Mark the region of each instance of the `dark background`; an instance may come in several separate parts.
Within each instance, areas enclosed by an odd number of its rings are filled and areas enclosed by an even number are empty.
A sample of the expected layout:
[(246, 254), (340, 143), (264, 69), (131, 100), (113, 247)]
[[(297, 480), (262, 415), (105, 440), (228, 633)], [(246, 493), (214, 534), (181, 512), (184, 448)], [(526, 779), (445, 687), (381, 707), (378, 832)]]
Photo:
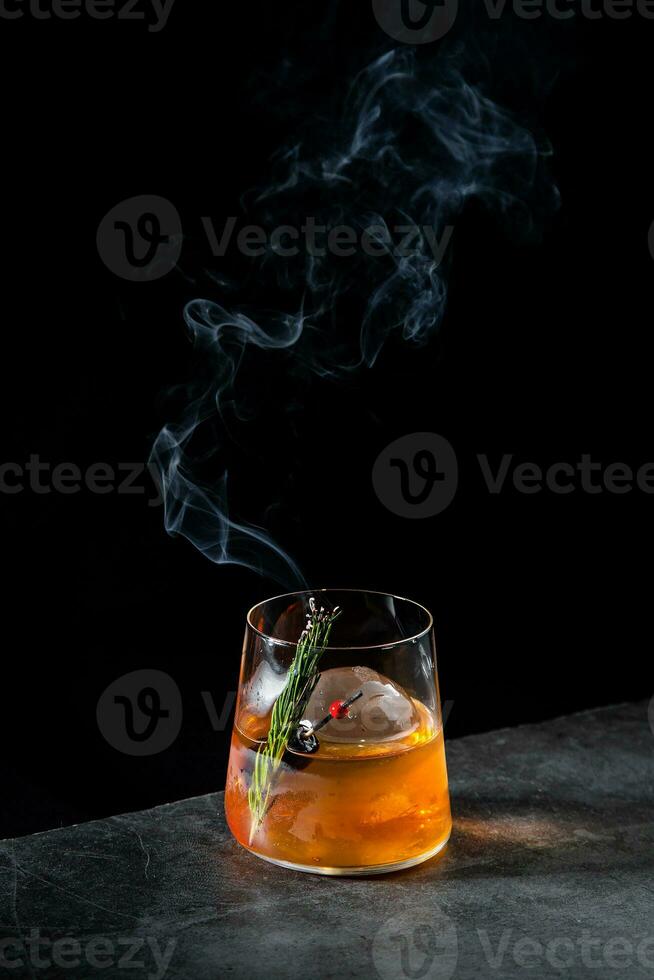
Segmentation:
[[(443, 698), (454, 703), (445, 730), (450, 737), (650, 695), (650, 557), (653, 498), (637, 491), (622, 495), (487, 493), (474, 458), (478, 452), (546, 465), (590, 453), (597, 462), (639, 465), (653, 460), (650, 347), (652, 262), (647, 234), (654, 215), (650, 129), (654, 22), (632, 21), (509, 24), (552, 83), (527, 110), (554, 147), (550, 168), (561, 192), (561, 209), (545, 220), (541, 241), (520, 242), (472, 203), (459, 224), (447, 315), (438, 336), (422, 350), (391, 340), (373, 370), (335, 381), (310, 381), (304, 391), (299, 439), (263, 423), (251, 438), (242, 470), (234, 452), (235, 515), (247, 520), (261, 493), (269, 498), (271, 532), (299, 562), (310, 584), (383, 589), (423, 601), (434, 612)], [(153, 35), (140, 23), (0, 21), (0, 59), (4, 96), (2, 459), (24, 464), (33, 452), (50, 463), (145, 462), (157, 431), (169, 417), (164, 392), (189, 376), (190, 348), (181, 317), (184, 304), (206, 290), (199, 267), (218, 264), (191, 239), (178, 270), (155, 283), (132, 284), (115, 277), (100, 260), (95, 242), (98, 223), (112, 206), (133, 194), (159, 194), (175, 203), (191, 238), (199, 236), (199, 215), (236, 215), (241, 190), (265, 178), (269, 159), (284, 135), (283, 92), (270, 79), (284, 58), (297, 68), (296, 100), (285, 105), (289, 129), (330, 99), (337, 103), (347, 78), (390, 45), (366, 3), (210, 4), (179, 0), (164, 31)], [(254, 602), (283, 590), (276, 583), (234, 566), (214, 566), (184, 541), (164, 534), (162, 512), (143, 495), (37, 494), (0, 495), (4, 625), (0, 836), (11, 836), (221, 789), (229, 735), (213, 731), (201, 694), (210, 691), (218, 710), (236, 686), (245, 613)], [(369, 473), (377, 456), (391, 439), (420, 430), (442, 433), (455, 446), (461, 470), (459, 494), (446, 512), (430, 520), (406, 521), (386, 511), (374, 494)], [(144, 760), (123, 756), (105, 742), (95, 722), (98, 697), (120, 675), (143, 667), (166, 670), (181, 688), (184, 705), (182, 734), (167, 751)], [(492, 73), (520, 110), (521, 85), (509, 62), (490, 56)], [(309, 431), (328, 444), (321, 467), (310, 467), (304, 439)], [(279, 499), (277, 454), (293, 460), (289, 496)], [(248, 383), (263, 384), (261, 366)]]

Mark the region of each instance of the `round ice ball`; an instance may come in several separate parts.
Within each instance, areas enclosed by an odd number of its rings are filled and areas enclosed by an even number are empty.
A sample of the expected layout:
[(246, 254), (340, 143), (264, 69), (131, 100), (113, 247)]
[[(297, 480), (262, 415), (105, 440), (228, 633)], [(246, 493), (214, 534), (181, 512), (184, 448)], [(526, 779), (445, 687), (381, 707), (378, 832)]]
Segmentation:
[(362, 694), (349, 708), (348, 717), (331, 719), (318, 733), (319, 739), (341, 742), (386, 742), (407, 736), (418, 728), (420, 719), (414, 702), (400, 686), (388, 678), (367, 667), (344, 667), (330, 669), (323, 672), (305, 710), (304, 717), (315, 725), (330, 713), (330, 708), (334, 701), (345, 701), (361, 690)]

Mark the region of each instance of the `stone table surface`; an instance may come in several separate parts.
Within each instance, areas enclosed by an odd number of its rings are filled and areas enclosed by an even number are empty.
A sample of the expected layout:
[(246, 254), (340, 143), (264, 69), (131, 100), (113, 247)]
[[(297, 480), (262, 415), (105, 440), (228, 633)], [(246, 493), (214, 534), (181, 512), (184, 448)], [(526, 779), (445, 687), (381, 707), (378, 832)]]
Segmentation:
[(373, 878), (329, 878), (286, 871), (252, 857), (234, 842), (225, 825), (222, 793), (0, 843), (0, 976), (12, 977), (201, 980), (205, 978), (411, 978), (610, 978), (654, 977), (654, 737), (646, 703), (603, 708), (539, 724), (458, 739), (447, 744), (455, 827), (451, 843), (440, 856), (412, 870)]

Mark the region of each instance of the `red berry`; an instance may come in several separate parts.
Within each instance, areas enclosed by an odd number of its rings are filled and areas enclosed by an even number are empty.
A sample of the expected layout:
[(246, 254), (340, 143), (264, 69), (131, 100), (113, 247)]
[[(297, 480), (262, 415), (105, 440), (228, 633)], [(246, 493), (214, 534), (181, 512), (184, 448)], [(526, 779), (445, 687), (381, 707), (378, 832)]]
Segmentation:
[(347, 715), (347, 708), (343, 708), (343, 701), (336, 700), (331, 703), (329, 710), (333, 718), (341, 719)]

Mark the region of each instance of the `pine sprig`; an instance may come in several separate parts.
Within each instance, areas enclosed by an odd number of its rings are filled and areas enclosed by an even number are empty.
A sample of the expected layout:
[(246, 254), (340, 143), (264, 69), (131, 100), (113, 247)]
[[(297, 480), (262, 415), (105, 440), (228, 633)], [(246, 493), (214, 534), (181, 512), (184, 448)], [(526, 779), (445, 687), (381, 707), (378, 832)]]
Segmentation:
[(331, 613), (322, 607), (318, 611), (313, 597), (309, 599), (310, 612), (307, 616), (307, 624), (298, 642), (295, 656), (289, 670), (285, 686), (274, 704), (267, 738), (257, 751), (248, 797), (251, 816), (250, 844), (260, 827), (268, 808), (272, 783), (290, 739), (296, 732), (306, 705), (318, 681), (318, 662), (328, 642), (333, 624), (340, 614), (338, 606)]

